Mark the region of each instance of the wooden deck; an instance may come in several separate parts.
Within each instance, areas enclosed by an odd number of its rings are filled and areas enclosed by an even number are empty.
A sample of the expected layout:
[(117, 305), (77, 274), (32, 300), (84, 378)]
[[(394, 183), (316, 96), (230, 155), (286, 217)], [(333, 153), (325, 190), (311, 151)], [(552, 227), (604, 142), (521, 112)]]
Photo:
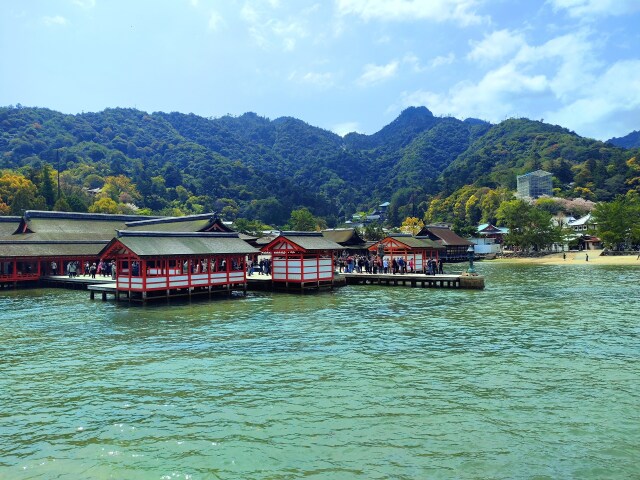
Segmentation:
[(246, 289), (230, 288), (209, 289), (204, 288), (173, 290), (168, 294), (164, 292), (144, 296), (140, 294), (127, 295), (127, 292), (117, 292), (115, 281), (108, 277), (98, 277), (94, 278), (81, 276), (70, 278), (66, 276), (49, 276), (40, 278), (44, 286), (89, 290), (92, 301), (98, 293), (105, 302), (109, 296), (122, 301), (145, 301), (181, 297), (190, 297), (219, 294), (231, 295), (233, 291), (247, 290), (282, 291), (302, 293), (330, 288), (338, 288), (345, 285), (364, 285), (403, 286), (415, 288), (477, 289), (484, 289), (484, 277), (476, 275), (455, 274), (437, 275), (411, 274), (388, 274), (342, 273), (335, 276), (333, 284), (328, 284), (319, 285), (315, 282), (285, 284), (280, 282), (273, 283), (271, 276), (263, 275), (256, 275), (248, 276)]
[(434, 275), (416, 274), (378, 274), (356, 273), (344, 273), (340, 275), (345, 278), (347, 285), (368, 285), (403, 286), (427, 288), (468, 289), (484, 289), (484, 277), (476, 275), (454, 274), (438, 274)]
[(56, 276), (42, 276), (39, 280), (40, 284), (47, 287), (59, 287), (71, 289), (87, 289), (88, 285), (105, 284), (115, 284), (115, 281), (108, 277), (96, 276), (96, 278), (91, 278), (91, 276), (85, 276), (69, 277), (66, 275), (60, 275)]
[(341, 287), (346, 285), (345, 278), (341, 275), (335, 274), (332, 281), (325, 280), (321, 281), (293, 282), (273, 282), (271, 275), (259, 275), (255, 274), (251, 276), (247, 276), (248, 290), (275, 291), (284, 291), (294, 293), (303, 293), (313, 291), (328, 290)]

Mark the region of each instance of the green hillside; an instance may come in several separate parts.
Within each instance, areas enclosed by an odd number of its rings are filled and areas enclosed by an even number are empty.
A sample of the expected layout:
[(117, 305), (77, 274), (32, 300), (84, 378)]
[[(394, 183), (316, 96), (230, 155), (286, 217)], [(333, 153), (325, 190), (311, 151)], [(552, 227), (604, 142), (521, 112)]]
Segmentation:
[[(553, 173), (557, 195), (603, 201), (639, 187), (636, 151), (578, 136), (564, 128), (524, 119), (509, 119), (495, 126), (473, 118), (463, 121), (449, 117), (436, 117), (425, 107), (412, 107), (402, 112), (397, 119), (373, 135), (350, 134), (343, 137), (288, 116), (272, 120), (250, 113), (237, 117), (206, 118), (190, 114), (156, 112), (151, 114), (133, 109), (108, 109), (101, 112), (67, 115), (44, 108), (0, 107), (0, 168), (4, 170), (0, 183), (1, 213), (18, 213), (26, 208), (62, 208), (71, 210), (124, 211), (140, 208), (147, 212), (172, 215), (216, 211), (230, 219), (238, 217), (260, 220), (271, 225), (284, 225), (293, 210), (305, 207), (332, 226), (360, 211), (366, 211), (384, 201), (390, 201), (391, 223), (399, 223), (405, 215), (424, 216), (435, 203), (475, 192), (501, 192), (515, 188), (516, 175), (540, 168)], [(51, 189), (60, 171), (61, 196)], [(102, 188), (96, 197), (87, 189)]]

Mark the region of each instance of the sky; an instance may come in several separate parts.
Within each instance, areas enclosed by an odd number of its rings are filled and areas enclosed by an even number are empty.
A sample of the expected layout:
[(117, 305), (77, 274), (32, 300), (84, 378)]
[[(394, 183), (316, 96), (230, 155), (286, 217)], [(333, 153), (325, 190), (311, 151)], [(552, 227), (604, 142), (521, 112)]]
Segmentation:
[(354, 131), (371, 135), (393, 121), (408, 106), (425, 106), (437, 116), (472, 117), (496, 123), (511, 117), (525, 117), (560, 125), (587, 137), (603, 140), (640, 130), (640, 0), (19, 0), (0, 0), (0, 105), (38, 106), (72, 114), (118, 107), (167, 112), (176, 111), (214, 118), (251, 112), (272, 119), (287, 115), (342, 135)]

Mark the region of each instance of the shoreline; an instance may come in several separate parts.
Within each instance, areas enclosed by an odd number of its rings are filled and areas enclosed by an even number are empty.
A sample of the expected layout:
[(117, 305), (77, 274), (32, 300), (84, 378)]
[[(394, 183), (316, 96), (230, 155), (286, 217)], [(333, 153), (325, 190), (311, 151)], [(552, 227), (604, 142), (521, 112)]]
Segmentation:
[[(483, 260), (483, 262), (512, 263), (528, 263), (550, 265), (617, 265), (640, 266), (640, 261), (637, 254), (616, 256), (612, 255), (601, 256), (602, 250), (588, 250), (590, 251), (572, 252), (566, 252), (566, 259), (563, 259), (563, 252), (554, 253), (540, 257), (497, 258), (492, 260)], [(585, 259), (588, 253), (588, 261)]]

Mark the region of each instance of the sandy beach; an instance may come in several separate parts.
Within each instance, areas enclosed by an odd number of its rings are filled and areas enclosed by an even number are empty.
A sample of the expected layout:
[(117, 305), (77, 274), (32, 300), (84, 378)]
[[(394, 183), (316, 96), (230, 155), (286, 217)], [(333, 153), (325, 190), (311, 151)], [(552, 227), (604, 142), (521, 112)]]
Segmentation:
[[(632, 255), (616, 256), (609, 255), (601, 256), (602, 250), (589, 250), (591, 251), (573, 252), (566, 252), (566, 259), (563, 259), (563, 253), (558, 253), (550, 254), (542, 257), (530, 258), (499, 258), (489, 261), (493, 262), (508, 263), (531, 263), (553, 265), (559, 265), (563, 264), (570, 265), (583, 264), (606, 265), (619, 265), (640, 266), (640, 261), (637, 254)], [(585, 259), (588, 254), (588, 261)]]

